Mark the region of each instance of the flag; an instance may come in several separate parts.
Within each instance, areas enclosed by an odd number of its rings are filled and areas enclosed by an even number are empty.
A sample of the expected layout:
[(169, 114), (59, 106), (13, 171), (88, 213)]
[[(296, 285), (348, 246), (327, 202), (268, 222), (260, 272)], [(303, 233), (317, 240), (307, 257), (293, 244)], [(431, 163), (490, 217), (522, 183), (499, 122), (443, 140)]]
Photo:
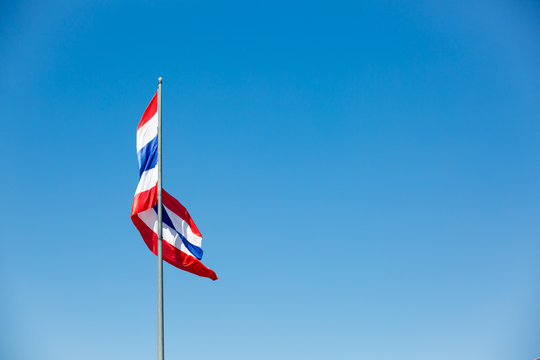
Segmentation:
[[(149, 249), (157, 256), (158, 208), (158, 107), (158, 96), (157, 91), (143, 115), (137, 128), (137, 153), (139, 165), (139, 181), (134, 197), (131, 214), (131, 218)], [(215, 272), (208, 268), (200, 261), (203, 255), (203, 251), (201, 246), (202, 236), (188, 212), (182, 204), (164, 190), (162, 190), (162, 235), (163, 259), (170, 264), (181, 269), (197, 275), (217, 280)]]

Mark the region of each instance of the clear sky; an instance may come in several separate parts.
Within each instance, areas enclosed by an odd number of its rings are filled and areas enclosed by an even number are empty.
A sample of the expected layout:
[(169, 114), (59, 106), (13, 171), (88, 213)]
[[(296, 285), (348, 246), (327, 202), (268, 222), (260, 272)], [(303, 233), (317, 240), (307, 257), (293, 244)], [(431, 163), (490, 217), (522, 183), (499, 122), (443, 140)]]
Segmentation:
[(0, 274), (0, 358), (20, 360), (153, 359), (156, 352), (156, 257), (150, 253), (128, 216), (138, 179), (135, 136), (138, 121), (156, 89), (158, 75), (163, 77), (164, 187), (188, 208), (203, 235), (204, 262), (221, 277), (216, 283), (165, 265), (165, 353), (167, 359), (411, 359), (475, 360), (532, 359), (540, 355), (540, 54), (540, 3), (531, 0), (295, 2), (278, 0), (265, 2), (158, 1), (45, 1), (3, 2), (0, 11), (0, 95), (3, 149)]

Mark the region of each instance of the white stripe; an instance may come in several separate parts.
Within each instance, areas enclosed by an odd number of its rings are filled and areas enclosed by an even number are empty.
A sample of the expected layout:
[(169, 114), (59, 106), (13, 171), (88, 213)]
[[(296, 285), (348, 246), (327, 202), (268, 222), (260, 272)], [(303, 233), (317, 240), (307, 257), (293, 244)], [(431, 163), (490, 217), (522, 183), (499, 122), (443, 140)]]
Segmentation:
[(151, 229), (155, 232), (157, 233), (157, 215), (153, 208), (138, 213), (139, 218)]
[(158, 166), (155, 166), (155, 167), (149, 170), (143, 172), (143, 173), (139, 181), (135, 194), (148, 190), (152, 188), (157, 184), (158, 178)]
[[(163, 240), (185, 253), (191, 256), (194, 256), (184, 245), (181, 238), (177, 232), (166, 224), (162, 222), (162, 230)], [(139, 218), (155, 233), (157, 234), (158, 225), (157, 220), (157, 214), (153, 208), (151, 208), (138, 214)]]
[[(175, 247), (175, 248), (179, 249), (183, 252), (191, 256), (194, 256), (186, 247), (183, 243), (181, 238), (180, 236), (174, 229), (170, 228), (167, 224), (163, 223), (163, 227), (162, 231), (163, 239), (164, 240)], [(157, 225), (156, 227), (156, 232), (157, 230)]]
[(200, 248), (202, 247), (202, 237), (199, 236), (193, 233), (189, 224), (171, 210), (164, 206), (165, 209), (171, 220), (174, 227), (187, 241), (196, 246)]
[(137, 131), (137, 153), (149, 142), (157, 136), (158, 130), (158, 115), (156, 110), (156, 114)]

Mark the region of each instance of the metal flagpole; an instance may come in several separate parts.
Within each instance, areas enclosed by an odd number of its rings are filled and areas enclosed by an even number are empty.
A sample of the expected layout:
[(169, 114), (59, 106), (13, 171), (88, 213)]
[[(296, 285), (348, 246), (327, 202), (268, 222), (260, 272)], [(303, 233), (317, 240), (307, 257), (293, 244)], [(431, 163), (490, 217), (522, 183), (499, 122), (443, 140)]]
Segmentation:
[(162, 78), (159, 76), (158, 82), (158, 250), (157, 248), (158, 256), (158, 301), (157, 305), (158, 313), (158, 351), (157, 356), (158, 360), (164, 360), (164, 336), (163, 307), (163, 270), (162, 237), (162, 95)]

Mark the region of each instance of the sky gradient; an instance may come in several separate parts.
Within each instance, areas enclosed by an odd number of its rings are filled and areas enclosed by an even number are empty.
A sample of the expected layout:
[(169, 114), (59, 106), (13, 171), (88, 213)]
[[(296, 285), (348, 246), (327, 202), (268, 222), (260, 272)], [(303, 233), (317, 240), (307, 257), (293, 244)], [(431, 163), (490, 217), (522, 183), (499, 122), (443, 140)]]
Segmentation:
[(149, 252), (129, 217), (138, 175), (135, 141), (136, 125), (157, 87), (157, 77), (163, 76), (163, 186), (187, 207), (203, 235), (204, 262), (221, 277), (216, 283), (165, 265), (165, 356), (169, 359), (337, 359), (474, 360), (533, 359), (540, 356), (540, 226), (540, 5), (534, 1), (384, 2), (242, 2), (30, 1), (2, 3), (0, 14), (0, 62), (4, 163), (0, 279), (0, 358), (20, 360), (152, 359), (156, 352), (156, 257)]

